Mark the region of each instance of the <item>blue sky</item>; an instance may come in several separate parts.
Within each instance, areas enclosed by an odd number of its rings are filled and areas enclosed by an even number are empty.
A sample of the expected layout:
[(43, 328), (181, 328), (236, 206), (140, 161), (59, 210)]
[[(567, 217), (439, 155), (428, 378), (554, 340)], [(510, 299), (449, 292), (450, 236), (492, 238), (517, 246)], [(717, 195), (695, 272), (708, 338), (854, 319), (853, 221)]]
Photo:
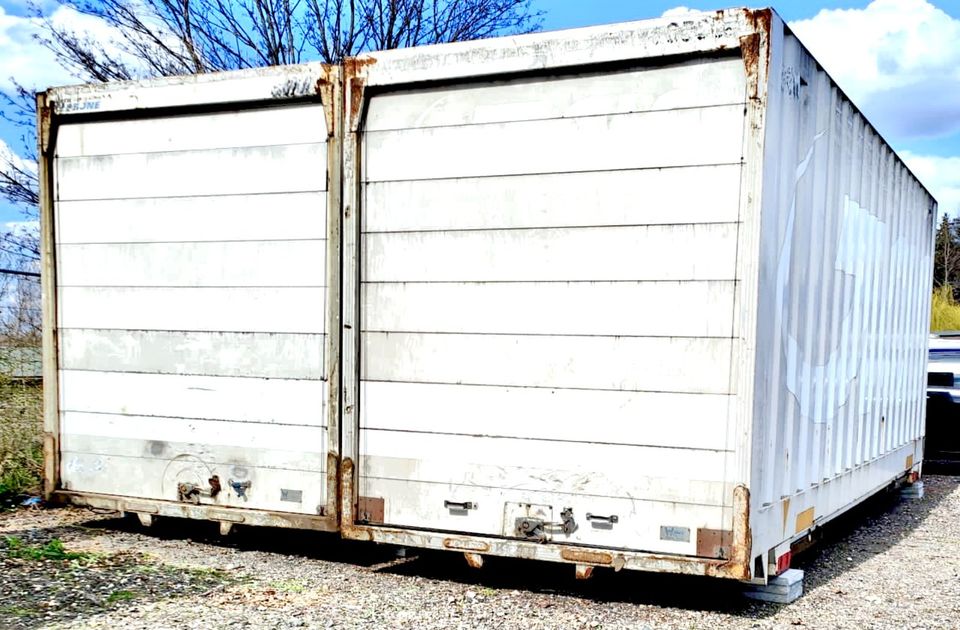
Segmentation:
[[(772, 4), (835, 79), (940, 200), (941, 210), (960, 215), (960, 0), (787, 0)], [(58, 67), (50, 54), (31, 40), (37, 25), (28, 17), (27, 0), (0, 0), (0, 90), (9, 89), (8, 76), (34, 88), (74, 82), (68, 73)], [(730, 6), (727, 2), (688, 0), (682, 2), (655, 0), (533, 0), (534, 7), (545, 12), (543, 28), (551, 30), (655, 17), (679, 7), (709, 10)], [(72, 12), (50, 0), (40, 0), (46, 14), (99, 35), (105, 32), (103, 25)], [(0, 152), (4, 142), (15, 151), (20, 150), (19, 131), (0, 120)], [(22, 219), (20, 211), (0, 201), (0, 225)]]

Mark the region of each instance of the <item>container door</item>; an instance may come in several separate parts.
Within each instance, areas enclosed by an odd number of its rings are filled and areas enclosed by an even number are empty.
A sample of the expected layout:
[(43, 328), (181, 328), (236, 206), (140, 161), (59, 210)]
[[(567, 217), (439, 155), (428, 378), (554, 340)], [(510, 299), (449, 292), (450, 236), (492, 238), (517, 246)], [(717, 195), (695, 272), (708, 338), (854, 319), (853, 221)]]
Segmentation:
[(393, 526), (696, 555), (719, 556), (731, 522), (728, 468), (736, 402), (733, 374), (737, 361), (736, 265), (745, 86), (740, 56), (659, 67), (402, 90), (372, 96), (362, 130), (360, 478), (359, 519)]
[(316, 515), (326, 503), (327, 433), (325, 364), (327, 133), (321, 104), (69, 124), (60, 127), (56, 147), (56, 232), (63, 489), (85, 492)]

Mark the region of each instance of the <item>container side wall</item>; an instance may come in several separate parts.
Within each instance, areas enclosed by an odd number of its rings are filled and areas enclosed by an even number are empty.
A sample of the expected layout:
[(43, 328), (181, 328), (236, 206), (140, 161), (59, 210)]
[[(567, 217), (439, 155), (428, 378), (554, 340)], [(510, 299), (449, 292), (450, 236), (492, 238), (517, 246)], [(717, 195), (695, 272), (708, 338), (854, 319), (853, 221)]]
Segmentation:
[(794, 538), (920, 463), (925, 379), (934, 200), (792, 34), (786, 32), (774, 56), (766, 141), (755, 418), (755, 463), (751, 487), (756, 509), (765, 513), (755, 520), (754, 540), (759, 548)]
[[(338, 235), (328, 213), (329, 110), (316, 100), (277, 107), (124, 117), (95, 120), (67, 115), (58, 129), (55, 159), (56, 262), (61, 489), (73, 493), (204, 504), (307, 515), (328, 514), (328, 451), (338, 449), (327, 437), (330, 424), (328, 379), (337, 358), (328, 356), (328, 306), (339, 278), (328, 269), (328, 239)], [(162, 92), (176, 102), (175, 86), (164, 86)], [(184, 497), (182, 483), (201, 491)], [(122, 101), (131, 89), (109, 92)]]

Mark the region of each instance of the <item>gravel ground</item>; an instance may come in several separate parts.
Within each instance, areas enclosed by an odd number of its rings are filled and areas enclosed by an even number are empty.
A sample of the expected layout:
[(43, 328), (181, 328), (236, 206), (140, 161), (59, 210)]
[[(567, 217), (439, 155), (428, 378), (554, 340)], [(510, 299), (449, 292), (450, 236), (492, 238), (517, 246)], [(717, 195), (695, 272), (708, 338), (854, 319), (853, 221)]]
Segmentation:
[(790, 605), (761, 604), (741, 598), (737, 585), (718, 580), (598, 570), (589, 582), (575, 582), (572, 567), (494, 558), (481, 570), (471, 570), (457, 554), (410, 551), (400, 558), (394, 548), (342, 541), (331, 535), (244, 527), (221, 539), (212, 524), (168, 519), (145, 531), (136, 522), (77, 509), (21, 510), (0, 514), (0, 627), (5, 628), (374, 628), (729, 628), (960, 628), (960, 477), (927, 476), (924, 501), (900, 501), (896, 496), (875, 498), (823, 529), (826, 539), (793, 562), (806, 572), (804, 597)]

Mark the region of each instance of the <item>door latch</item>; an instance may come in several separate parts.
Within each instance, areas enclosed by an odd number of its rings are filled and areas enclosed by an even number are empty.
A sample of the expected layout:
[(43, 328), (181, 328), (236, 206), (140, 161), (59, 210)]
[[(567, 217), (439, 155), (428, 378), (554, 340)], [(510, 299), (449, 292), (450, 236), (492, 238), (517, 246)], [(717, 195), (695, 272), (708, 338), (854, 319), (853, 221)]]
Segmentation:
[(578, 528), (574, 518), (572, 508), (566, 507), (561, 512), (561, 522), (547, 522), (542, 519), (530, 517), (518, 517), (515, 522), (515, 532), (518, 537), (537, 542), (546, 542), (548, 532), (559, 531), (566, 535), (574, 533)]
[(198, 504), (201, 496), (216, 498), (222, 489), (218, 475), (214, 475), (208, 480), (209, 488), (203, 488), (196, 484), (185, 482), (178, 483), (178, 500)]

